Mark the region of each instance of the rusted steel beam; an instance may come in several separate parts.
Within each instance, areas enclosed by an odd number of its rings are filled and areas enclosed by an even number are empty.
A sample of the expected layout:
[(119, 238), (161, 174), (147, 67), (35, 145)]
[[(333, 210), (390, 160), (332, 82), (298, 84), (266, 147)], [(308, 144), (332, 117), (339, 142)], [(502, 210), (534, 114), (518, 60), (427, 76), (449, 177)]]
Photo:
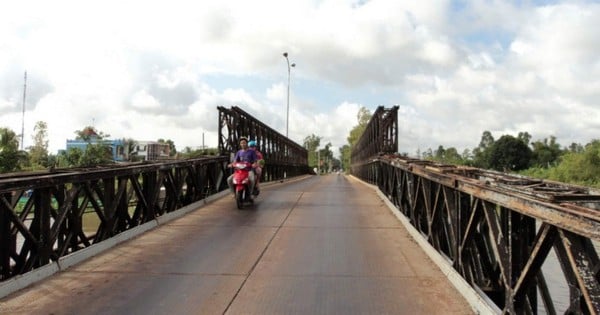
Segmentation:
[[(576, 279), (581, 297), (581, 298), (589, 310), (594, 310), (596, 314), (600, 312), (600, 286), (597, 272), (592, 270), (597, 266), (598, 262), (593, 262), (591, 256), (596, 255), (595, 251), (590, 255), (583, 244), (590, 241), (567, 231), (559, 231), (560, 237), (568, 263)], [(571, 306), (578, 310), (581, 306), (579, 302)]]
[(595, 190), (583, 187), (478, 169), (444, 165), (392, 155), (379, 155), (363, 165), (355, 165), (356, 175), (378, 186), (383, 192), (440, 254), (445, 255), (459, 273), (470, 283), (484, 294), (507, 314), (538, 314), (538, 289), (546, 314), (556, 314), (555, 302), (546, 283), (542, 266), (550, 257), (549, 252), (552, 248), (562, 268), (552, 272), (562, 272), (568, 284), (569, 296), (567, 313), (600, 314), (600, 260), (595, 246), (600, 242), (600, 194)]
[(533, 287), (535, 290), (535, 285), (538, 275), (544, 275), (539, 273), (543, 263), (551, 250), (557, 236), (557, 229), (551, 225), (543, 223), (539, 230), (534, 243), (535, 244), (523, 269), (515, 285), (512, 298), (515, 300), (515, 304), (521, 307), (525, 300), (525, 295), (527, 292), (527, 288)]
[[(471, 176), (463, 176), (453, 172), (442, 171), (438, 168), (430, 167), (423, 163), (412, 163), (401, 160), (397, 160), (382, 157), (381, 161), (410, 172), (419, 176), (466, 193), (473, 196), (489, 201), (551, 224), (594, 239), (600, 239), (600, 211), (592, 208), (577, 205), (573, 203), (569, 204), (564, 202), (558, 203), (548, 202), (550, 193), (546, 194), (543, 198), (536, 198), (537, 195), (520, 193), (516, 193), (514, 186), (510, 189), (495, 183), (491, 175), (497, 176), (498, 174), (494, 172), (470, 168), (464, 170), (471, 170)], [(600, 197), (600, 195), (589, 194), (590, 197)], [(505, 177), (512, 177), (508, 173)], [(590, 198), (585, 201), (589, 204)]]
[(5, 201), (11, 197), (10, 193), (0, 194), (0, 265), (0, 279), (4, 279), (11, 276), (11, 255), (14, 251), (15, 238), (11, 232), (12, 229), (11, 218), (14, 214), (12, 210), (12, 205)]
[(504, 290), (506, 310), (511, 314), (515, 313), (514, 305), (512, 303), (509, 299), (513, 296), (512, 287), (512, 264), (510, 260), (511, 256), (509, 252), (510, 250), (509, 244), (510, 232), (505, 234), (502, 227), (499, 225), (503, 222), (498, 218), (495, 205), (488, 202), (484, 202), (483, 207), (486, 223), (490, 230), (489, 236), (490, 238), (490, 246), (495, 258), (494, 260), (497, 261), (501, 277), (500, 282), (504, 284)]
[(108, 166), (91, 168), (72, 168), (58, 169), (44, 172), (37, 176), (19, 175), (23, 173), (0, 177), (0, 193), (8, 192), (12, 192), (19, 189), (26, 190), (31, 188), (52, 187), (62, 184), (67, 184), (80, 181), (82, 177), (89, 181), (97, 180), (109, 177), (123, 176), (141, 174), (164, 169), (183, 168), (190, 165), (211, 164), (217, 160), (225, 162), (229, 161), (227, 157), (204, 157), (184, 160), (160, 161), (150, 161), (122, 164), (117, 164)]

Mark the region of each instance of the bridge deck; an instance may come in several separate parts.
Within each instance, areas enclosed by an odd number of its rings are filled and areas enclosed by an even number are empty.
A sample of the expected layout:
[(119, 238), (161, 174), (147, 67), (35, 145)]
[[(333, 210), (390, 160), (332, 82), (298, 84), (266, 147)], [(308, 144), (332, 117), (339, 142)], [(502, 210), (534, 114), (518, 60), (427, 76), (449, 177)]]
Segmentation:
[(437, 267), (418, 246), (374, 191), (343, 175), (326, 175), (288, 183), (265, 186), (255, 205), (245, 210), (237, 210), (233, 199), (228, 196), (120, 245), (67, 270), (0, 300), (0, 314), (255, 314), (473, 314), (473, 310)]

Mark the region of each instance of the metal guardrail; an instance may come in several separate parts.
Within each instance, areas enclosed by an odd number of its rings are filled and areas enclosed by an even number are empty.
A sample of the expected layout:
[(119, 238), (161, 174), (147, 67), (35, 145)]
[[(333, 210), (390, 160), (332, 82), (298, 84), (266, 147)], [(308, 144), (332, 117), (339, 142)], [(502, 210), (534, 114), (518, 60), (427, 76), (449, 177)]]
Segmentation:
[(552, 251), (561, 267), (551, 272), (562, 272), (568, 288), (568, 300), (561, 302), (567, 306), (564, 314), (600, 314), (600, 264), (596, 245), (600, 240), (600, 193), (589, 188), (471, 168), (446, 165), (394, 155), (382, 155), (353, 169), (356, 175), (362, 179), (376, 185), (423, 236), (477, 291), (481, 292), (507, 314), (539, 314), (539, 303), (546, 314), (555, 314), (558, 297), (552, 295), (546, 279), (548, 275), (542, 267)]
[(84, 169), (59, 169), (49, 172), (6, 174), (0, 176), (0, 281), (22, 274), (57, 260), (61, 257), (87, 247), (207, 197), (227, 188), (226, 180), (228, 157), (208, 157), (187, 160), (149, 163), (149, 162), (115, 166)]

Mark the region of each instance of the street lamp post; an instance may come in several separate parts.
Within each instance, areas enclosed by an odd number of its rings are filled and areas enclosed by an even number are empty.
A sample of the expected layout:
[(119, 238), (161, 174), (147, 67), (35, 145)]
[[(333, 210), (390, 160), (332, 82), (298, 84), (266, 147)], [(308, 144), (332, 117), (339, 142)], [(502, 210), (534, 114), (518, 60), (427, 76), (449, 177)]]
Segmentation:
[(291, 67), (295, 67), (295, 63), (290, 64), (288, 57), (288, 53), (284, 51), (283, 55), (285, 58), (287, 62), (288, 76), (287, 95), (287, 102), (286, 121), (286, 137), (288, 137), (289, 127), (289, 106), (290, 86), (290, 81)]

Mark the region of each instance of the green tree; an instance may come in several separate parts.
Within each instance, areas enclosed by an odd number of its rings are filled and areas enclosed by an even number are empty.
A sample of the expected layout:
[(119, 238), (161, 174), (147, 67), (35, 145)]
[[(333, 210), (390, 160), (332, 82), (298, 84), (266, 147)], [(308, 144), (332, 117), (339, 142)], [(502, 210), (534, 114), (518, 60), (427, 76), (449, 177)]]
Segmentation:
[(84, 153), (81, 157), (79, 161), (79, 166), (88, 167), (99, 165), (110, 164), (114, 163), (111, 150), (109, 146), (102, 144), (88, 144)]
[(33, 146), (29, 147), (29, 157), (31, 165), (34, 169), (39, 168), (44, 168), (48, 167), (49, 158), (48, 151), (48, 142), (47, 138), (48, 134), (47, 129), (47, 124), (43, 121), (38, 121), (34, 128), (34, 134), (32, 137), (34, 142)]
[(330, 170), (332, 166), (333, 160), (334, 160), (333, 153), (331, 150), (332, 145), (331, 143), (327, 143), (324, 148), (318, 150), (318, 156), (319, 160), (318, 164), (318, 168), (320, 172), (326, 172)]
[(20, 164), (23, 163), (25, 158), (26, 158), (26, 154), (18, 149), (19, 145), (19, 141), (17, 136), (14, 131), (7, 128), (0, 128), (0, 173), (3, 173), (17, 171), (21, 169)]
[(350, 149), (340, 152), (344, 155), (341, 156), (342, 161), (349, 161), (345, 164), (348, 170), (351, 163), (351, 152), (354, 147), (364, 132), (369, 122), (372, 117), (372, 113), (365, 107), (361, 107), (357, 114), (358, 125), (354, 126), (351, 130), (347, 139)]
[(433, 160), (441, 162), (445, 161), (444, 160), (445, 155), (445, 151), (446, 151), (442, 145), (439, 145), (437, 151), (436, 149), (433, 156)]
[(350, 162), (350, 146), (347, 144), (342, 146), (339, 150), (341, 159), (340, 164), (341, 162), (341, 168), (344, 172), (349, 170)]
[(448, 164), (453, 164), (457, 165), (464, 164), (463, 160), (461, 155), (459, 154), (457, 149), (453, 147), (447, 148), (444, 157), (444, 162)]
[(350, 136), (346, 139), (352, 148), (360, 138), (364, 132), (369, 122), (372, 117), (372, 113), (365, 107), (361, 107), (357, 115), (358, 124), (350, 131)]
[(569, 151), (562, 156), (560, 164), (550, 172), (550, 178), (561, 182), (574, 183), (589, 186), (597, 186), (600, 181), (600, 140), (596, 139), (585, 145), (583, 152), (579, 153)]
[(539, 167), (543, 167), (547, 168), (558, 162), (559, 157), (563, 154), (559, 144), (556, 141), (556, 137), (552, 136), (551, 135), (550, 139), (546, 138), (542, 141), (539, 140), (531, 143), (532, 149), (532, 166)]
[(68, 167), (89, 167), (114, 163), (110, 146), (103, 141), (104, 138), (110, 136), (90, 126), (88, 126), (83, 129), (74, 131), (78, 140), (82, 140), (88, 142), (84, 151), (78, 148), (70, 148), (66, 153), (62, 161), (66, 162)]
[(473, 162), (474, 166), (481, 168), (490, 168), (489, 155), (490, 151), (489, 150), (493, 145), (495, 141), (490, 131), (483, 131), (481, 139), (478, 148), (473, 149)]
[(456, 148), (452, 147), (445, 149), (441, 144), (437, 150), (433, 151), (431, 156), (427, 156), (427, 159), (447, 164), (452, 164), (456, 165), (460, 164), (464, 164), (462, 156), (458, 152)]
[(469, 165), (471, 165), (472, 164), (473, 156), (472, 152), (468, 149), (464, 149), (462, 155), (461, 153), (461, 158), (464, 164)]
[(304, 138), (303, 144), (304, 148), (308, 151), (308, 160), (309, 158), (308, 164), (311, 169), (315, 167), (317, 167), (318, 163), (317, 162), (317, 149), (320, 145), (321, 137), (311, 134), (311, 135)]
[(434, 154), (432, 149), (430, 147), (423, 152), (421, 154), (422, 158), (426, 160), (433, 160), (434, 158)]
[(568, 149), (569, 152), (576, 153), (582, 153), (584, 151), (584, 147), (580, 144), (576, 143), (571, 143), (571, 144)]
[(64, 161), (67, 164), (63, 166), (69, 167), (73, 167), (80, 166), (80, 161), (85, 152), (80, 149), (81, 148), (73, 147), (75, 148), (70, 148), (65, 152)]
[(489, 168), (490, 168), (500, 171), (514, 171), (523, 170), (529, 167), (530, 159), (531, 161), (532, 151), (522, 140), (509, 135), (503, 135), (499, 140), (495, 141), (489, 151)]
[(519, 132), (517, 138), (527, 145), (529, 145), (531, 139), (531, 135), (527, 132)]
[(83, 140), (89, 142), (96, 140), (101, 140), (109, 137), (111, 136), (100, 131), (96, 130), (96, 128), (92, 126), (87, 126), (80, 130), (75, 130), (76, 138), (77, 139)]

